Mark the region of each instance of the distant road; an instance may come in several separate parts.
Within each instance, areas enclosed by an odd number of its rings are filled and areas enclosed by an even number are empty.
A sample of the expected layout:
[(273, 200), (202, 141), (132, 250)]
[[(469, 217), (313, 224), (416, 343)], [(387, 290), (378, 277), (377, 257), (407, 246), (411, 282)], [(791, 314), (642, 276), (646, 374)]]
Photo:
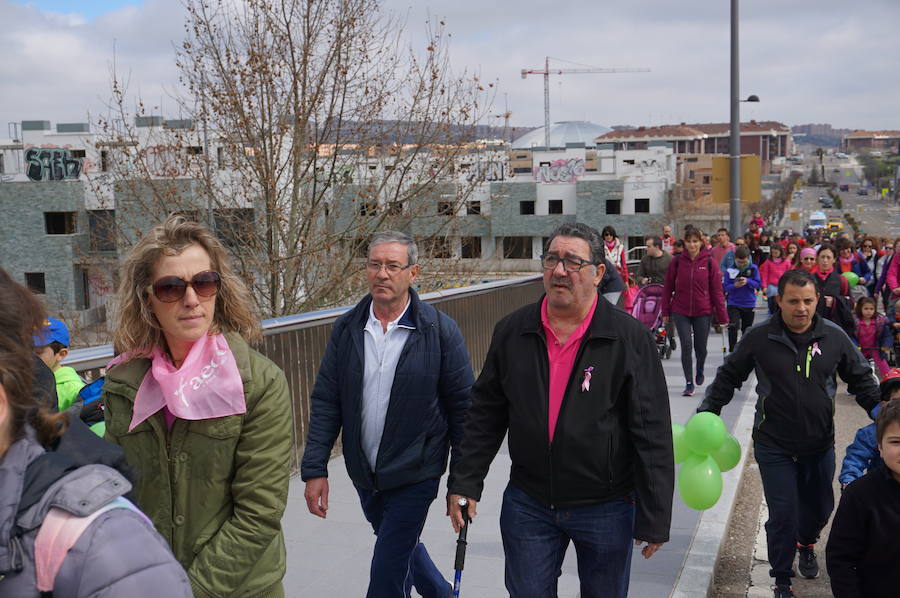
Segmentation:
[[(842, 220), (846, 230), (849, 226), (843, 217), (843, 213), (850, 213), (860, 222), (862, 230), (868, 235), (893, 238), (900, 237), (900, 208), (891, 206), (873, 189), (869, 189), (869, 195), (862, 196), (857, 194), (863, 175), (862, 168), (854, 158), (846, 159), (839, 159), (832, 156), (824, 156), (825, 178), (830, 182), (849, 185), (849, 190), (844, 192), (835, 190), (842, 199), (842, 208), (825, 209), (820, 206), (818, 200), (820, 195), (828, 196), (827, 187), (803, 187), (803, 197), (793, 200), (786, 212), (793, 210), (801, 210), (802, 221), (798, 223), (785, 219), (781, 228), (790, 227), (800, 231), (804, 230), (810, 214), (815, 211), (824, 211), (828, 217)], [(811, 168), (820, 168), (818, 156), (811, 156), (804, 165), (808, 175)]]

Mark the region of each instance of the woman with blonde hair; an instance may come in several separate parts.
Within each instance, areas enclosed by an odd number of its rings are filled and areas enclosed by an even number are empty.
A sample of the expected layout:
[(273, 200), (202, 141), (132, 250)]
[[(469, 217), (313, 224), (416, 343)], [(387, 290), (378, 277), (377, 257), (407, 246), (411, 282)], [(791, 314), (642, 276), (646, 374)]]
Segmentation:
[(0, 597), (33, 598), (51, 594), (67, 598), (93, 598), (108, 596), (188, 598), (191, 594), (187, 576), (151, 523), (125, 496), (132, 487), (126, 477), (106, 464), (117, 465), (122, 451), (98, 438), (75, 416), (65, 413), (52, 413), (32, 391), (33, 375), (32, 334), (45, 323), (44, 307), (29, 291), (0, 268), (0, 531)]
[(130, 249), (122, 268), (114, 342), (119, 358), (107, 375), (104, 390), (107, 439), (122, 446), (127, 460), (138, 476), (135, 488), (137, 501), (169, 542), (177, 559), (186, 569), (196, 598), (227, 597), (265, 598), (282, 596), (286, 554), (280, 522), (287, 499), (292, 441), (290, 402), (286, 380), (280, 369), (247, 344), (261, 336), (248, 289), (230, 267), (225, 249), (208, 228), (174, 215), (148, 233)]

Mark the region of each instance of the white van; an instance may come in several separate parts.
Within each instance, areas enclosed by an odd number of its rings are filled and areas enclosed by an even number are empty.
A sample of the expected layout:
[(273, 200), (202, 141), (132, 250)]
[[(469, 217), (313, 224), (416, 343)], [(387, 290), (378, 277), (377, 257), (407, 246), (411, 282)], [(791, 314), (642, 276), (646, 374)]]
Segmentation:
[(816, 230), (825, 228), (827, 224), (827, 215), (823, 212), (819, 211), (817, 212), (813, 212), (810, 216), (807, 227), (809, 229)]

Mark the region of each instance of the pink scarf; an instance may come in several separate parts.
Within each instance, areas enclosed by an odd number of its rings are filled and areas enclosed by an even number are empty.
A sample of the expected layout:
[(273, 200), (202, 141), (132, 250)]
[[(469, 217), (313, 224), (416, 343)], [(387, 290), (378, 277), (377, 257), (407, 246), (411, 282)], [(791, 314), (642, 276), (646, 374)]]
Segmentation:
[(246, 407), (242, 381), (235, 359), (224, 336), (220, 334), (214, 336), (206, 335), (194, 343), (180, 368), (176, 369), (160, 347), (155, 347), (150, 356), (152, 366), (144, 378), (136, 396), (129, 432), (145, 420), (165, 407), (175, 417), (190, 420), (201, 420), (245, 413)]

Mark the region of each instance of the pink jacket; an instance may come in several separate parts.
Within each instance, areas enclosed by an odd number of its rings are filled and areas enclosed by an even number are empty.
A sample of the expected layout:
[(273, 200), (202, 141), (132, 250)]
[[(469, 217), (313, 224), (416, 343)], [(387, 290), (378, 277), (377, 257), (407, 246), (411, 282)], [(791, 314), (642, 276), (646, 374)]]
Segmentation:
[[(885, 285), (892, 290), (900, 287), (900, 260), (896, 256), (891, 260), (889, 268), (886, 274)], [(900, 296), (894, 294), (894, 298), (900, 297)]]
[(791, 262), (786, 259), (782, 259), (780, 263), (775, 263), (771, 258), (762, 263), (759, 268), (762, 284), (764, 289), (767, 285), (777, 285), (782, 275), (791, 268)]
[(723, 325), (729, 321), (725, 305), (721, 274), (719, 268), (708, 249), (702, 247), (697, 257), (692, 261), (686, 250), (674, 257), (667, 271), (664, 285), (663, 296), (662, 315), (667, 316), (676, 313), (688, 316), (715, 315), (716, 322)]

